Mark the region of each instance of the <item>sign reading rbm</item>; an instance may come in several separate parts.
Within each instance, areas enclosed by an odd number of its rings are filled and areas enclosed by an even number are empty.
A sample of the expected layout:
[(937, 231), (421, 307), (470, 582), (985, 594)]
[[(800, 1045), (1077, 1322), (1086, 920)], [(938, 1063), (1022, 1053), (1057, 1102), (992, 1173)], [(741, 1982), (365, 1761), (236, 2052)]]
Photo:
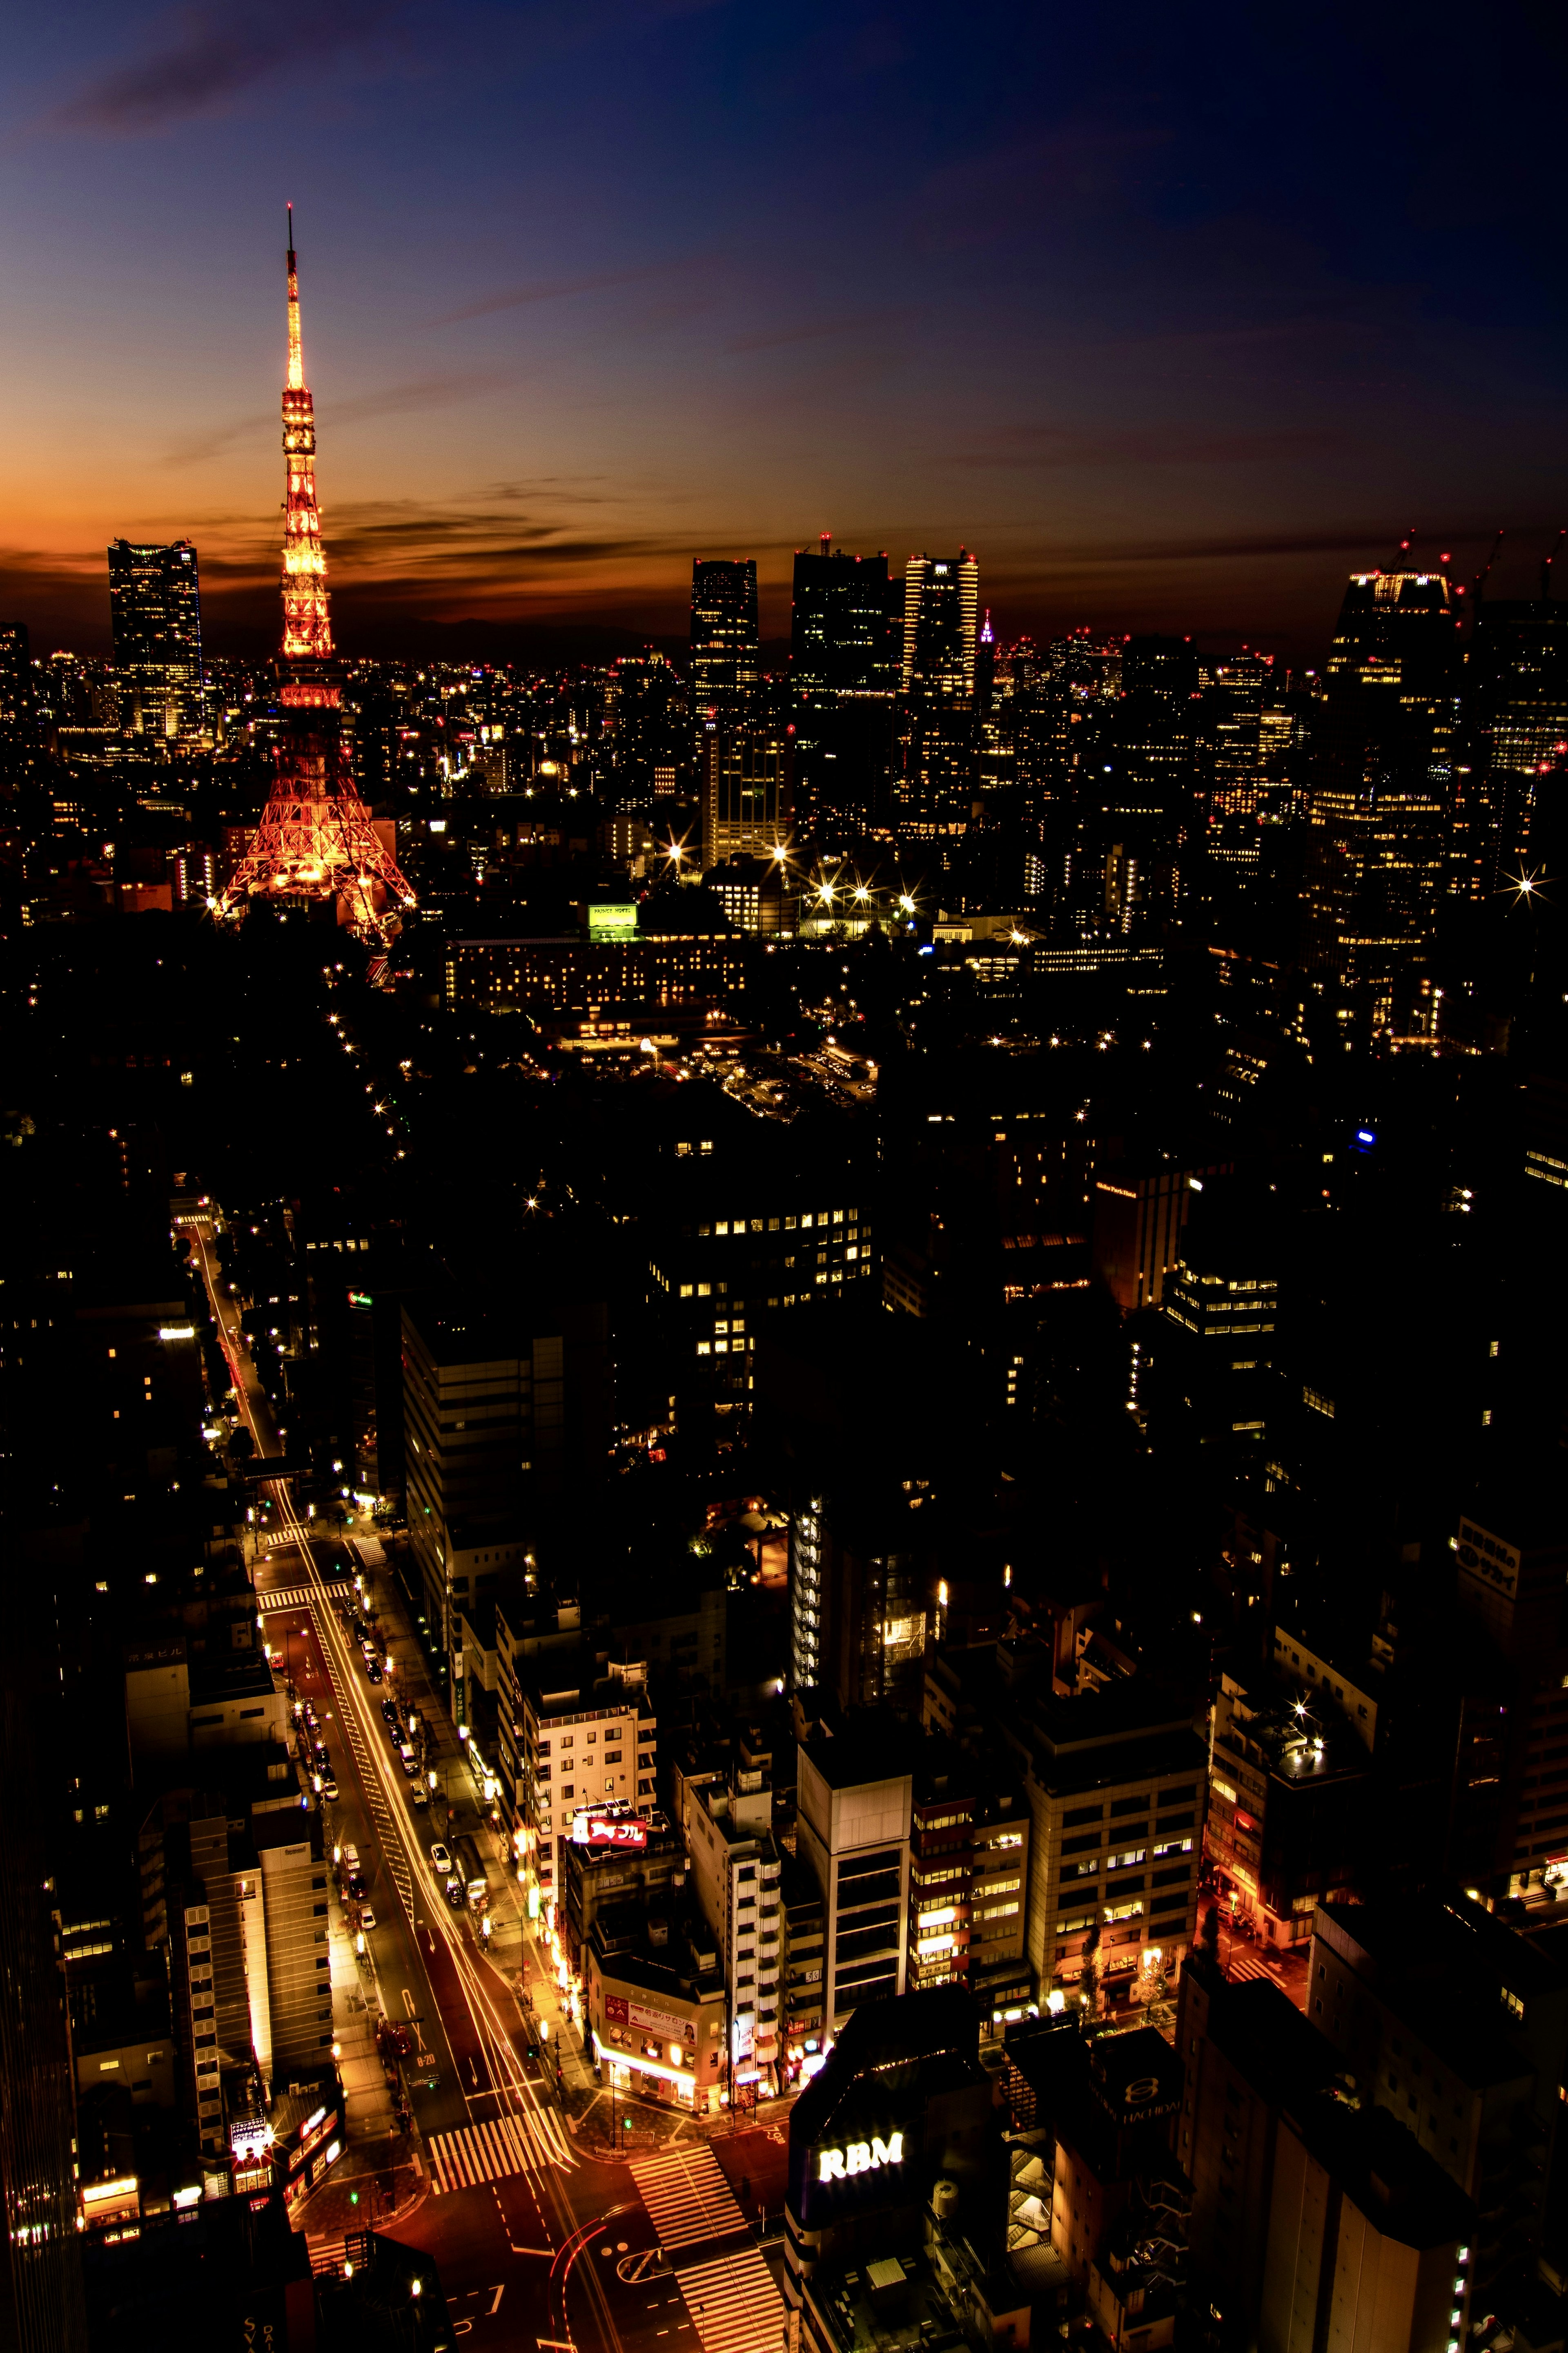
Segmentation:
[(818, 2151), (818, 2179), (824, 2181), (847, 2179), (884, 2167), (901, 2164), (904, 2153), (902, 2131), (894, 2131), (886, 2141), (874, 2136), (870, 2140), (848, 2143), (844, 2148), (828, 2148)]

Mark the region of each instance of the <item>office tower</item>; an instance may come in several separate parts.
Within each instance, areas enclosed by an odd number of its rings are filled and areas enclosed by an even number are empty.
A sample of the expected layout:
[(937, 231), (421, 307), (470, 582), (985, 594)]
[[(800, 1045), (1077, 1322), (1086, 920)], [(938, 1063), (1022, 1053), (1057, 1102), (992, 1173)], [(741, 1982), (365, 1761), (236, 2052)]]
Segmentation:
[(1176, 2041), (1186, 2068), (1173, 2134), (1174, 2153), (1192, 2181), (1188, 2236), (1194, 2302), (1200, 2301), (1224, 2353), (1246, 2348), (1374, 2342), (1389, 2353), (1433, 2353), (1450, 2342), (1467, 2343), (1481, 2218), (1420, 2139), (1426, 2098), (1447, 2101), (1435, 2085), (1407, 2109), (1348, 2090), (1333, 2048), (1276, 1986), (1258, 1978), (1231, 1986), (1209, 1954), (1194, 1956), (1182, 1987)]
[(1025, 1791), (1033, 1820), (1026, 1947), (1043, 1998), (1049, 1989), (1092, 1997), (1098, 1984), (1109, 2004), (1126, 2000), (1128, 1985), (1145, 1976), (1152, 1950), (1173, 1981), (1194, 1937), (1206, 1754), (1194, 1732), (1191, 1707), (1142, 1682), (1071, 1697), (1054, 1696), (1046, 1685), (1015, 1703), (1006, 1724), (1006, 1738), (1026, 1767)]
[(825, 533), (817, 554), (800, 550), (795, 556), (791, 640), (791, 691), (795, 729), (795, 804), (805, 828), (826, 837), (863, 833), (885, 818), (891, 745), (891, 707), (899, 681), (900, 625), (889, 616), (890, 585), (885, 552), (866, 557), (832, 550)]
[(690, 623), (690, 702), (693, 717), (734, 714), (744, 709), (761, 681), (756, 568), (755, 560), (697, 560), (693, 562)]
[(1245, 653), (1215, 666), (1203, 699), (1210, 853), (1227, 864), (1257, 863), (1256, 816), (1263, 788), (1266, 754), (1263, 730), (1263, 710), (1273, 692), (1272, 657)]
[(542, 1338), (520, 1354), (514, 1328), (499, 1318), (455, 1303), (405, 1300), (402, 1307), (405, 1493), (411, 1547), (422, 1577), (426, 1616), (433, 1638), (444, 1651), (451, 1650), (457, 1614), (471, 1599), (477, 1577), (486, 1570), (521, 1564), (523, 1476), (543, 1467), (544, 1449), (559, 1452), (563, 1419), (563, 1345), (559, 1336)]
[(197, 553), (185, 540), (168, 545), (135, 545), (122, 538), (109, 545), (108, 559), (113, 658), (121, 690), (121, 723), (127, 733), (159, 744), (200, 737), (205, 727)]
[(314, 479), (313, 397), (304, 383), (298, 274), (289, 207), (287, 258), (288, 353), (282, 414), (286, 476), (280, 702), (285, 716), (276, 748), (276, 776), (268, 802), (219, 904), (224, 915), (238, 914), (253, 896), (336, 902), (343, 924), (378, 953), (372, 965), (377, 977), (385, 972), (384, 950), (415, 895), (397, 868), (392, 848), (379, 835), (355, 786), (342, 721), (342, 690), (325, 673), (332, 650), (325, 565)]
[(797, 1852), (816, 1878), (826, 1910), (824, 1978), (826, 2031), (836, 2039), (857, 2007), (905, 1992), (909, 1953), (910, 1843), (913, 1773), (896, 1736), (879, 1729), (814, 1737), (798, 1746)]
[(620, 657), (612, 666), (605, 688), (604, 734), (616, 796), (623, 807), (647, 813), (658, 795), (672, 793), (679, 772), (690, 760), (690, 733), (684, 692), (678, 672), (664, 655), (651, 649), (640, 655)]
[(1507, 895), (1528, 875), (1562, 873), (1564, 836), (1558, 810), (1568, 753), (1568, 604), (1543, 599), (1478, 604), (1462, 684), (1460, 743), (1456, 765), (1457, 858), (1456, 889), (1461, 896), (1487, 902)]
[(973, 703), (978, 614), (978, 563), (963, 548), (955, 559), (911, 555), (906, 565), (903, 638), (900, 670), (901, 691), (923, 703)]
[[(1475, 2284), (1486, 2286), (1515, 2252), (1538, 2242), (1549, 2217), (1547, 2195), (1568, 2043), (1568, 1978), (1555, 1957), (1457, 1889), (1397, 1904), (1324, 1905), (1314, 1916), (1309, 2019), (1333, 2048), (1338, 2072), (1353, 2078), (1363, 2105), (1405, 2124), (1422, 2150), (1477, 2208), (1473, 2249)], [(1521, 2164), (1518, 2153), (1529, 2146), (1536, 2161)]]
[(794, 560), (791, 647), (791, 682), (795, 692), (808, 701), (833, 702), (847, 697), (887, 697), (897, 688), (897, 648), (889, 637), (888, 611), (888, 564), (885, 551), (868, 557), (831, 549), (826, 533), (816, 553), (797, 550)]
[(1363, 1831), (1370, 1791), (1371, 1746), (1336, 1708), (1308, 1703), (1264, 1676), (1224, 1672), (1214, 1704), (1205, 1853), (1222, 1900), (1229, 1900), (1231, 1930), (1239, 1922), (1266, 1947), (1284, 1949), (1309, 1939), (1317, 1901), (1352, 1894), (1362, 1877)]
[(781, 1947), (783, 2009), (783, 2058), (785, 2079), (792, 2084), (800, 2080), (808, 2058), (820, 2064), (825, 2020), (823, 1976), (826, 1915), (822, 1894), (807, 1864), (787, 1852), (782, 1859), (780, 1885)]
[(963, 548), (955, 559), (912, 555), (906, 565), (895, 803), (900, 833), (912, 841), (934, 841), (963, 833), (970, 821), (978, 774), (979, 735), (975, 692), (978, 611), (978, 565)]
[(790, 2114), (784, 2246), (785, 2343), (802, 2353), (833, 2353), (881, 2341), (931, 2346), (961, 2343), (969, 2330), (986, 2346), (1017, 2343), (1022, 2327), (1010, 2316), (1027, 2297), (990, 2253), (1003, 2241), (1007, 2209), (1003, 2122), (988, 2072), (980, 2063), (973, 2008), (961, 1989), (868, 2003), (857, 2012)]
[(738, 855), (771, 858), (787, 848), (793, 801), (794, 736), (788, 726), (743, 718), (730, 722), (712, 717), (700, 722), (701, 770), (701, 862), (705, 871)]
[(1302, 892), (1303, 961), (1320, 985), (1332, 985), (1356, 1005), (1375, 1034), (1397, 1026), (1425, 967), (1439, 902), (1447, 887), (1457, 659), (1456, 625), (1448, 582), (1441, 574), (1394, 573), (1352, 575), (1325, 671), (1324, 699), (1316, 729)]
[(14, 786), (30, 774), (37, 741), (37, 717), (32, 673), (28, 631), (23, 623), (0, 627), (0, 786)]

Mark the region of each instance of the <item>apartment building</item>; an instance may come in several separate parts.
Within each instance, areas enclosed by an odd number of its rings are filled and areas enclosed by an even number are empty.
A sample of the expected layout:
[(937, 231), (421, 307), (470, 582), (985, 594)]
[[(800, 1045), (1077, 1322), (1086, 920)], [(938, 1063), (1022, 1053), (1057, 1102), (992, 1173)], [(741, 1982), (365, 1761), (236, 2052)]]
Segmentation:
[(542, 1906), (552, 1912), (558, 1905), (564, 1853), (577, 1815), (606, 1807), (647, 1812), (652, 1807), (657, 1763), (657, 1724), (646, 1690), (614, 1674), (598, 1680), (593, 1653), (559, 1654), (543, 1652), (520, 1687), (522, 1736), (520, 1788), (521, 1857), (525, 1881), (531, 1877)]
[(762, 1766), (736, 1766), (724, 1781), (688, 1782), (682, 1827), (689, 1852), (697, 1902), (716, 1941), (729, 1999), (727, 2065), (731, 2090), (760, 2082), (773, 2093), (781, 2088), (780, 1978), (781, 1975), (780, 1852), (773, 1836), (771, 1777)]

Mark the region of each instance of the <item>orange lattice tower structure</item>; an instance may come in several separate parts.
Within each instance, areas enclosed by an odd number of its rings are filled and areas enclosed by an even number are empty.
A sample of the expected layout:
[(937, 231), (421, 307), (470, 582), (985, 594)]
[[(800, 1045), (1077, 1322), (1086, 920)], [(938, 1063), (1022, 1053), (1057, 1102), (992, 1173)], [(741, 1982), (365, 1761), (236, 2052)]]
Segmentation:
[(397, 908), (413, 905), (415, 896), (357, 793), (342, 734), (340, 689), (330, 675), (332, 645), (325, 559), (316, 492), (313, 403), (304, 380), (297, 269), (289, 206), (288, 253), (288, 364), (282, 406), (286, 481), (279, 702), (284, 712), (271, 795), (243, 860), (219, 902), (221, 913), (238, 913), (251, 898), (337, 900), (342, 921), (382, 949), (398, 927)]

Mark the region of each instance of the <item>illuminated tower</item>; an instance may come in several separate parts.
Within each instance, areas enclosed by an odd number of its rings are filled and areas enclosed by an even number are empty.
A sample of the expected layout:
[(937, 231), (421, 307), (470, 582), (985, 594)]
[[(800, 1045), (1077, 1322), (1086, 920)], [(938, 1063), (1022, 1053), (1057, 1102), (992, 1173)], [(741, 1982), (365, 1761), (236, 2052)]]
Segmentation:
[(282, 409), (286, 481), (280, 702), (285, 716), (277, 748), (273, 790), (245, 856), (223, 896), (218, 912), (237, 914), (250, 898), (337, 900), (340, 922), (383, 949), (398, 926), (395, 909), (413, 905), (414, 895), (354, 786), (341, 727), (339, 687), (328, 676), (332, 648), (325, 562), (314, 477), (315, 438), (312, 398), (304, 382), (297, 274), (290, 207), (287, 259), (289, 355)]
[(286, 494), (282, 581), (284, 616), (282, 654), (286, 660), (325, 659), (332, 651), (325, 561), (314, 477), (315, 440), (312, 396), (304, 381), (297, 262), (293, 246), (291, 205), (289, 208), (288, 284), (288, 363), (282, 402), (283, 446), (286, 460)]

